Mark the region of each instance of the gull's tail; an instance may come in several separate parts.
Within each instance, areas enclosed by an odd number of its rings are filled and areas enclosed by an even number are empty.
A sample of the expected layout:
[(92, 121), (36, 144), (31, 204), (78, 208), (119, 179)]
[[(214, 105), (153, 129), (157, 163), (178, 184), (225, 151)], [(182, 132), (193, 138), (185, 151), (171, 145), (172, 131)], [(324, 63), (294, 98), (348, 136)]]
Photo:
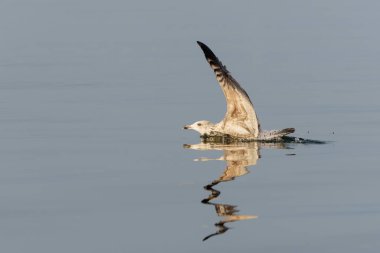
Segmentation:
[(282, 137), (295, 132), (295, 129), (293, 128), (286, 128), (281, 130), (276, 130), (264, 131), (260, 132), (258, 139), (263, 140), (269, 140), (278, 139)]
[(294, 133), (295, 132), (295, 128), (284, 128), (286, 129), (279, 130), (278, 133), (279, 135), (283, 136), (287, 135), (291, 133)]

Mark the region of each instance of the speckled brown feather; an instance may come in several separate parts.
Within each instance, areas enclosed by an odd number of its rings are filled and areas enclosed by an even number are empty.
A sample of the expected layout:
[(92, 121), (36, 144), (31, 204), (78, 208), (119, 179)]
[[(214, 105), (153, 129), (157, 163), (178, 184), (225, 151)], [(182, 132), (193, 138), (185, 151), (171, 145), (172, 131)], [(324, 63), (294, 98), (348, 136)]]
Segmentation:
[(258, 137), (260, 130), (260, 125), (252, 103), (247, 93), (233, 77), (224, 65), (206, 45), (198, 41), (198, 44), (204, 52), (206, 59), (215, 73), (218, 82), (225, 96), (227, 105), (227, 111), (223, 120), (216, 125), (215, 130), (224, 132), (224, 133), (242, 137), (247, 136), (254, 137)]

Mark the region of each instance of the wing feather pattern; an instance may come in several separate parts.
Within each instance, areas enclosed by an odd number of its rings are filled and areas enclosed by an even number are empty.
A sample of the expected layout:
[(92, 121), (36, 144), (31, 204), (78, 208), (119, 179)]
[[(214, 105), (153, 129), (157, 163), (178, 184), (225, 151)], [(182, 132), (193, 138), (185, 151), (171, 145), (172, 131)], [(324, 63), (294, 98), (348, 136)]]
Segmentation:
[(259, 120), (258, 119), (252, 103), (247, 93), (233, 77), (224, 65), (206, 45), (201, 42), (197, 41), (198, 45), (201, 47), (208, 62), (215, 73), (218, 82), (225, 96), (227, 105), (227, 111), (223, 120), (216, 125), (225, 131), (234, 135), (258, 137), (260, 128)]

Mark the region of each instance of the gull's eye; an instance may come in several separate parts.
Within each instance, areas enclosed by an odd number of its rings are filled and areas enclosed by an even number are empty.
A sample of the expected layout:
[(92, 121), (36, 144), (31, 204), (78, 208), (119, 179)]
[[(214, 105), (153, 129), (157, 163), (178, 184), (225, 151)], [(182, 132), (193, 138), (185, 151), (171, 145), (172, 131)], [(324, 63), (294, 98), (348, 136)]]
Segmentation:
[(199, 123), (196, 125), (200, 126), (203, 124)]

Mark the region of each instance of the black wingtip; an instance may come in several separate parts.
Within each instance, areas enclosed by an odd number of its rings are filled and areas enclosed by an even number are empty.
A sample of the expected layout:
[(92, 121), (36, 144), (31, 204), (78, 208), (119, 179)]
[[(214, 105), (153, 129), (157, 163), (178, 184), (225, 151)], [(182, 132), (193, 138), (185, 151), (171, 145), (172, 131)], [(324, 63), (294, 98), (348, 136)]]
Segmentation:
[(202, 48), (203, 47), (207, 47), (204, 43), (200, 41), (196, 41), (198, 45)]
[(217, 61), (218, 61), (218, 59), (208, 46), (203, 43), (199, 41), (197, 41), (197, 43), (201, 48), (204, 53), (205, 57), (212, 60)]

